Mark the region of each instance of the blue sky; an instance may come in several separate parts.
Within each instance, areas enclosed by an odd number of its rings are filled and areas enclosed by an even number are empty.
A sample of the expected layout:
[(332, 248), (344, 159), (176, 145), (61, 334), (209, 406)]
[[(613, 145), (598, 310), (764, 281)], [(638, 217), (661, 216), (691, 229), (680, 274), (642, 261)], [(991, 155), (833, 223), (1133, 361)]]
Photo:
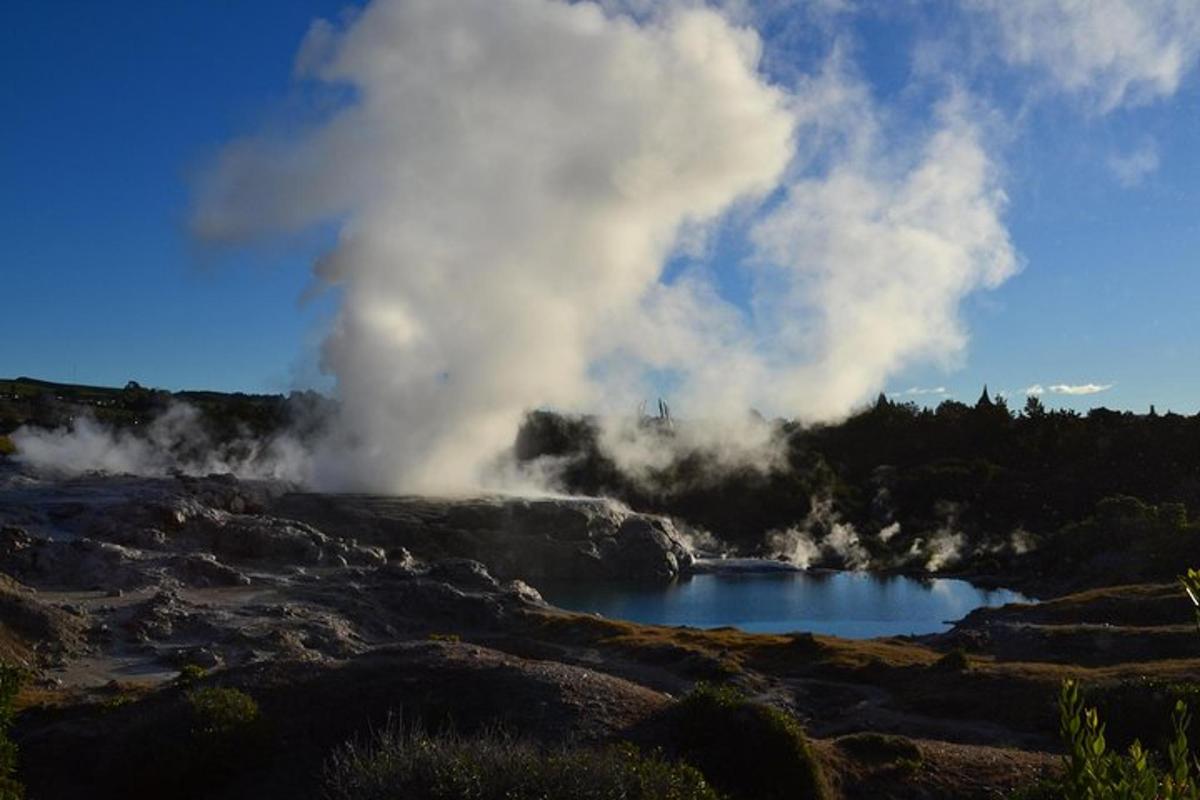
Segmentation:
[[(229, 139), (304, 112), (304, 98), (292, 80), (293, 57), (313, 18), (336, 18), (345, 3), (280, 0), (272, 3), (11, 3), (0, 38), (0, 206), (5, 312), (0, 318), (0, 374), (115, 385), (131, 380), (171, 388), (273, 391), (329, 383), (316, 372), (316, 348), (334, 312), (334, 296), (300, 302), (325, 233), (244, 249), (218, 249), (191, 240), (187, 231), (191, 179)], [(794, 8), (768, 20), (768, 66), (780, 82), (804, 73), (841, 42), (890, 122), (901, 128), (929, 113), (926, 88), (941, 81), (959, 82), (997, 115), (992, 145), (1008, 201), (1004, 218), (1023, 269), (996, 289), (970, 294), (961, 306), (971, 343), (954, 368), (916, 364), (886, 380), (890, 393), (932, 403), (944, 395), (902, 393), (944, 387), (948, 396), (972, 401), (983, 383), (1015, 395), (1040, 384), (1050, 405), (1200, 410), (1200, 371), (1197, 367), (1200, 230), (1200, 91), (1194, 69), (1184, 69), (1179, 85), (1125, 102), (1101, 103), (1085, 89), (1056, 87), (1054, 69), (954, 53), (944, 57), (970, 66), (928, 77), (929, 41), (966, 41), (968, 20), (944, 3), (889, 5), (862, 3), (821, 22)], [(718, 248), (711, 268), (734, 297), (743, 278), (733, 259), (737, 245)], [(1055, 395), (1050, 386), (1112, 385), (1092, 395)]]

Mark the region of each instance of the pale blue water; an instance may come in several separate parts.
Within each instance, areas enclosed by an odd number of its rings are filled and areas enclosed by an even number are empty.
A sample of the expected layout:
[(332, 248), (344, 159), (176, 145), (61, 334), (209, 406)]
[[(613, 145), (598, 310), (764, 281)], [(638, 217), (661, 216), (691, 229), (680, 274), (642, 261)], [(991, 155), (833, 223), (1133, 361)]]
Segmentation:
[(546, 600), (562, 608), (642, 623), (705, 628), (731, 626), (747, 631), (778, 633), (802, 631), (856, 638), (944, 632), (974, 608), (1032, 601), (1013, 591), (981, 589), (965, 581), (953, 579), (921, 579), (856, 572), (791, 572), (762, 574), (702, 574), (664, 585), (584, 584), (538, 586)]

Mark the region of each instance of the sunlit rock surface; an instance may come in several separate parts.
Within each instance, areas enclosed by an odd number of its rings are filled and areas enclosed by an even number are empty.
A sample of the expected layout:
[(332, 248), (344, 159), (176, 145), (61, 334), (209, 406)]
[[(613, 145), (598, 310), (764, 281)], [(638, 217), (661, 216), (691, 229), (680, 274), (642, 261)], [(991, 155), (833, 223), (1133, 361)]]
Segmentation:
[(669, 580), (692, 562), (688, 549), (669, 519), (634, 513), (617, 503), (590, 499), (487, 497), (463, 499), (297, 494), (284, 485), (222, 477), (153, 479), (94, 475), (64, 480), (42, 479), (7, 466), (0, 476), (0, 569), (7, 581), (0, 596), (11, 635), (3, 643), (18, 660), (48, 668), (51, 679), (74, 685), (95, 685), (120, 676), (170, 677), (184, 664), (235, 666), (280, 658), (325, 661), (348, 658), (400, 640), (455, 630), (503, 631), (522, 612), (545, 607), (539, 593), (523, 581), (547, 578)]
[(496, 496), (455, 499), (343, 495), (288, 494), (272, 505), (273, 514), (306, 522), (332, 534), (354, 538), (361, 543), (386, 549), (401, 546), (426, 557), (469, 558), (483, 562), (494, 576), (509, 579), (670, 579), (692, 564), (691, 553), (670, 519), (634, 512), (614, 501), (590, 498), (527, 498)]

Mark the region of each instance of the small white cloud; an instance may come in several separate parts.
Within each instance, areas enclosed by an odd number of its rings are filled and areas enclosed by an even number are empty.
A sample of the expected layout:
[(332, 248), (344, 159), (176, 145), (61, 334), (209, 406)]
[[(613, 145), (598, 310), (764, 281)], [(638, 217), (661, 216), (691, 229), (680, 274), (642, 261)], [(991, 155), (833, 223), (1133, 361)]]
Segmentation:
[(1076, 385), (1062, 384), (1057, 384), (1049, 386), (1049, 391), (1056, 394), (1073, 395), (1087, 395), (1096, 394), (1112, 388), (1116, 384), (1102, 384), (1089, 383)]
[(1139, 146), (1129, 153), (1114, 153), (1108, 157), (1106, 164), (1121, 185), (1128, 188), (1133, 187), (1141, 183), (1145, 177), (1158, 169), (1160, 162), (1157, 145), (1153, 140), (1146, 139)]
[(901, 396), (943, 395), (948, 394), (948, 390), (943, 386), (935, 387), (912, 387), (902, 392), (898, 393)]
[(1028, 396), (1040, 396), (1046, 393), (1045, 387), (1040, 384), (1034, 384), (1024, 389), (1024, 394)]

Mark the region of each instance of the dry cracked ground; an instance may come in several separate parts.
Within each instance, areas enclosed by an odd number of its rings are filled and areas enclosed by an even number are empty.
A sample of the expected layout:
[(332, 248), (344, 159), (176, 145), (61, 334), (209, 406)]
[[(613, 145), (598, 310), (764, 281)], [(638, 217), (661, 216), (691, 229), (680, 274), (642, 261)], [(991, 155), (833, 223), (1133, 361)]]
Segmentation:
[[(263, 764), (220, 783), (220, 797), (310, 796), (328, 750), (398, 717), (453, 721), (456, 726), (497, 725), (547, 742), (662, 744), (662, 715), (698, 681), (731, 682), (757, 698), (792, 711), (805, 723), (838, 793), (847, 798), (1001, 798), (1058, 770), (1055, 697), (1060, 680), (1072, 675), (1094, 686), (1196, 680), (1200, 652), (1189, 605), (1173, 586), (1127, 586), (973, 613), (946, 635), (855, 641), (802, 634), (780, 635), (644, 626), (561, 611), (544, 603), (534, 587), (543, 579), (601, 579), (628, 574), (662, 581), (689, 567), (688, 549), (673, 523), (598, 499), (444, 498), (296, 495), (277, 485), (219, 477), (38, 479), (8, 465), (0, 475), (0, 658), (27, 666), (35, 677), (22, 693), (15, 735), (21, 747), (22, 775), (31, 798), (136, 796), (149, 741), (182, 711), (181, 668), (206, 670), (190, 684), (238, 687), (254, 698), (272, 729)], [(896, 734), (916, 745), (906, 758), (888, 758), (864, 744), (863, 731)]]

